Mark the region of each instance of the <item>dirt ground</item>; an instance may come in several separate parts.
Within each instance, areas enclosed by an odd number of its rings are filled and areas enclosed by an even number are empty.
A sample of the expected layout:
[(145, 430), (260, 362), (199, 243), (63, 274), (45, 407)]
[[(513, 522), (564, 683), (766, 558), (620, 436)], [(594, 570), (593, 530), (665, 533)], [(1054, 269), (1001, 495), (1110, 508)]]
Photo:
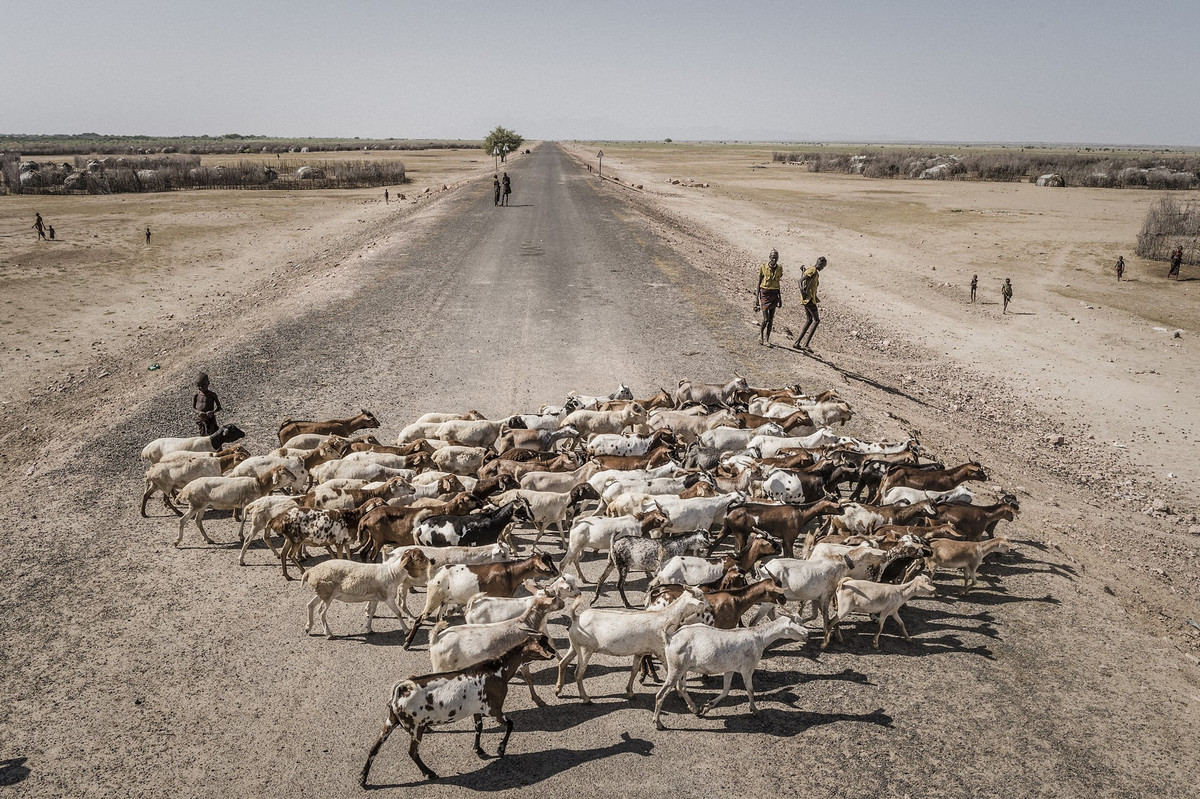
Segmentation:
[[(268, 195), (222, 192), (98, 198), (0, 198), (0, 348), (0, 474), (14, 490), (0, 505), (8, 532), (0, 552), (15, 569), (2, 594), (4, 695), (0, 759), (29, 758), (1, 773), (31, 795), (180, 795), (243, 794), (352, 795), (359, 758), (379, 722), (386, 663), (419, 672), (421, 659), (351, 637), (322, 648), (294, 633), (304, 599), (271, 570), (232, 574), (229, 551), (166, 547), (171, 519), (136, 520), (137, 466), (115, 457), (140, 448), (173, 385), (186, 386), (197, 364), (220, 359), (308, 396), (311, 412), (337, 407), (347, 373), (377, 375), (352, 386), (355, 399), (410, 413), (467, 402), (513, 367), (526, 379), (482, 411), (498, 414), (569, 388), (603, 391), (612, 375), (633, 373), (638, 393), (680, 376), (716, 379), (738, 367), (756, 383), (835, 387), (863, 411), (852, 432), (890, 438), (912, 432), (947, 460), (980, 459), (993, 477), (982, 493), (1017, 492), (1023, 512), (1010, 531), (1019, 551), (988, 570), (1006, 588), (914, 608), (914, 646), (891, 636), (878, 656), (862, 641), (836, 654), (772, 657), (760, 673), (769, 704), (759, 720), (745, 716), (744, 696), (705, 722), (671, 713), (668, 734), (653, 734), (644, 710), (616, 704), (620, 668), (599, 668), (593, 692), (608, 697), (588, 711), (568, 697), (540, 714), (514, 689), (516, 735), (509, 757), (480, 768), (455, 734), (430, 738), (428, 759), (459, 775), (428, 791), (441, 795), (508, 790), (539, 795), (767, 789), (783, 780), (837, 793), (852, 760), (862, 788), (881, 795), (1190, 796), (1200, 694), (1197, 587), (1198, 511), (1196, 335), (1200, 328), (1196, 272), (1168, 284), (1164, 267), (1131, 256), (1151, 192), (1044, 188), (1023, 184), (885, 181), (817, 174), (769, 162), (769, 149), (706, 147), (624, 147), (604, 142), (605, 168), (621, 185), (574, 173), (612, 211), (603, 224), (630, 230), (646, 253), (624, 252), (603, 270), (616, 283), (592, 285), (579, 273), (583, 302), (557, 319), (569, 329), (586, 324), (605, 355), (574, 343), (559, 372), (540, 372), (512, 357), (514, 338), (527, 346), (555, 335), (553, 306), (531, 302), (517, 333), (489, 330), (470, 303), (414, 282), (401, 310), (420, 335), (395, 348), (391, 320), (368, 330), (388, 347), (337, 365), (319, 363), (376, 307), (363, 298), (388, 266), (421, 257), (422, 244), (490, 189), (491, 165), (470, 154), (413, 171), (407, 202), (384, 206), (375, 192)], [(788, 272), (776, 344), (798, 332), (794, 282), (800, 266), (824, 254), (822, 324), (811, 359), (784, 347), (760, 348), (749, 298), (757, 265), (774, 246)], [(549, 248), (534, 219), (509, 234), (514, 261), (473, 279), (489, 286)], [(642, 323), (616, 302), (624, 288), (661, 313), (660, 331), (620, 337)], [(380, 782), (408, 784), (414, 777), (397, 738), (377, 764)], [(245, 396), (244, 414), (274, 420), (291, 407), (267, 390)], [(56, 226), (61, 242), (37, 246), (29, 229), (35, 209)], [(446, 346), (464, 348), (451, 385), (435, 357)], [(455, 314), (457, 335), (423, 318), (430, 307)], [(1009, 315), (999, 314), (999, 285), (1008, 276), (1016, 289)], [(131, 551), (97, 558), (96, 545), (126, 538)], [(141, 591), (153, 605), (116, 601), (114, 587)], [(1111, 263), (1124, 252), (1130, 280), (1117, 285)], [(970, 274), (980, 274), (980, 304), (965, 302)], [(361, 616), (342, 607), (334, 626), (355, 625)], [(304, 338), (306, 322), (320, 317), (323, 335)], [(585, 163), (595, 145), (564, 147)], [(669, 185), (669, 178), (694, 178), (710, 188)], [(711, 747), (729, 748), (731, 762), (712, 762)], [(81, 529), (97, 539), (89, 548), (71, 534)]]

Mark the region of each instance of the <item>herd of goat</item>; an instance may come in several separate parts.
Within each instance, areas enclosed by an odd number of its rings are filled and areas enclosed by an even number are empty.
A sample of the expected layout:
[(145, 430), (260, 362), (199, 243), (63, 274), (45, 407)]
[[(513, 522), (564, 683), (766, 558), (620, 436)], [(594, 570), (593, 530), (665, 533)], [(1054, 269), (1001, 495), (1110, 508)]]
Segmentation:
[[(913, 598), (934, 596), (937, 569), (961, 570), (966, 593), (985, 557), (1008, 546), (994, 529), (1019, 511), (1012, 495), (992, 505), (977, 505), (964, 483), (988, 479), (977, 462), (946, 468), (913, 439), (885, 444), (837, 435), (831, 426), (851, 420), (851, 407), (832, 392), (807, 397), (798, 387), (754, 389), (740, 376), (723, 386), (681, 380), (676, 388), (636, 401), (627, 387), (603, 397), (571, 395), (563, 405), (489, 421), (478, 413), (428, 413), (401, 430), (393, 446), (360, 431), (381, 427), (371, 412), (325, 421), (284, 421), (279, 430), (280, 449), (254, 457), (237, 442), (246, 434), (229, 424), (210, 436), (157, 439), (141, 453), (148, 463), (141, 513), (155, 492), (179, 518), (177, 547), (191, 522), (210, 544), (203, 522), (207, 510), (231, 510), (240, 521), (241, 565), (251, 541), (262, 537), (290, 581), (289, 561), (315, 593), (307, 607), (307, 635), (318, 614), (326, 636), (333, 636), (326, 614), (333, 602), (366, 603), (366, 632), (383, 602), (400, 621), (408, 649), (427, 620), (438, 617), (428, 639), (433, 672), (394, 684), (383, 730), (371, 749), (359, 780), (365, 786), (374, 756), (397, 725), (410, 734), (410, 756), (428, 778), (437, 777), (418, 755), (420, 738), (431, 726), (473, 717), (477, 753), (485, 715), (506, 724), (498, 752), (503, 755), (513, 726), (502, 711), (510, 680), (519, 673), (539, 706), (529, 663), (558, 658), (556, 695), (561, 695), (571, 662), (580, 699), (590, 703), (583, 679), (594, 654), (633, 659), (625, 693), (632, 698), (635, 678), (658, 680), (656, 661), (667, 669), (652, 712), (659, 729), (664, 701), (672, 688), (698, 716), (727, 697), (734, 673), (740, 673), (754, 713), (753, 674), (767, 646), (778, 640), (806, 641), (806, 622), (821, 616), (823, 650), (853, 613), (876, 619), (875, 649), (888, 618), (910, 639), (899, 610)], [(689, 673), (724, 677), (720, 694), (698, 709), (686, 689)], [(604, 553), (591, 600), (581, 594), (582, 562), (587, 552)], [(648, 576), (643, 607), (634, 609), (624, 590), (631, 571)], [(565, 653), (546, 634), (549, 617), (561, 611), (569, 617)], [(622, 608), (595, 606), (613, 573)], [(306, 547), (325, 547), (332, 557), (305, 568)], [(547, 532), (564, 550), (558, 562), (540, 548)], [(406, 605), (412, 589), (423, 589), (425, 603), (415, 616)], [(521, 558), (516, 526), (533, 536), (531, 552)], [(451, 609), (462, 610), (466, 623), (449, 627), (445, 617)]]

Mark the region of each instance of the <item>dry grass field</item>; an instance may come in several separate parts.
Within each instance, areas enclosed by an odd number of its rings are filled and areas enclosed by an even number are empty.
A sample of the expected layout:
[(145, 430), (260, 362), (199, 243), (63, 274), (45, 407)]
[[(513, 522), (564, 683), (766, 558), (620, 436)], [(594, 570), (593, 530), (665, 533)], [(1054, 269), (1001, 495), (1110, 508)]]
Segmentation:
[[(11, 415), (31, 396), (80, 377), (80, 371), (102, 372), (109, 361), (144, 361), (143, 370), (154, 362), (168, 363), (150, 342), (196, 313), (220, 313), (225, 298), (268, 289), (304, 261), (360, 246), (380, 236), (394, 219), (444, 186), (481, 175), (492, 163), (478, 150), (435, 150), (399, 152), (385, 151), (287, 154), (283, 157), (307, 164), (351, 159), (400, 160), (406, 165), (407, 183), (389, 188), (395, 202), (385, 206), (381, 189), (337, 191), (183, 191), (105, 196), (6, 196), (0, 200), (0, 404)], [(56, 242), (38, 242), (32, 226), (35, 211), (56, 228)], [(246, 155), (204, 156), (204, 163), (211, 166), (248, 160)], [(145, 227), (152, 228), (151, 244), (146, 246)]]

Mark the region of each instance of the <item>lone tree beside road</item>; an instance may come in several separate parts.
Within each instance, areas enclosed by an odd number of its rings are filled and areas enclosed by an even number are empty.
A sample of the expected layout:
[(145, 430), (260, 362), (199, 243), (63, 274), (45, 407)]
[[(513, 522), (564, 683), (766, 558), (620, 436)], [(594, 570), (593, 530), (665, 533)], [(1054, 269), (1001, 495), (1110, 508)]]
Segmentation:
[(513, 131), (497, 126), (483, 141), (482, 149), (490, 156), (496, 150), (504, 153), (507, 145), (507, 152), (516, 152), (524, 141), (523, 137)]

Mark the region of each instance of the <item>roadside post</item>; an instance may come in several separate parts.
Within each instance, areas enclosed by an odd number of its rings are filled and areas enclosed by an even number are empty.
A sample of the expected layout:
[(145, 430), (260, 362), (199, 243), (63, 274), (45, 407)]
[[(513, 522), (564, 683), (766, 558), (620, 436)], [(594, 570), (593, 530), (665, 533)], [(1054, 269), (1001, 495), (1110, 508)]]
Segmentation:
[(506, 163), (507, 159), (507, 155), (509, 151), (509, 146), (506, 142), (503, 146), (502, 150), (501, 161)]
[(598, 176), (602, 178), (602, 161), (604, 153), (601, 149), (597, 154), (597, 156), (599, 163)]
[(494, 172), (498, 170), (498, 162), (500, 152), (498, 146), (494, 146), (493, 150), (494, 162)]

